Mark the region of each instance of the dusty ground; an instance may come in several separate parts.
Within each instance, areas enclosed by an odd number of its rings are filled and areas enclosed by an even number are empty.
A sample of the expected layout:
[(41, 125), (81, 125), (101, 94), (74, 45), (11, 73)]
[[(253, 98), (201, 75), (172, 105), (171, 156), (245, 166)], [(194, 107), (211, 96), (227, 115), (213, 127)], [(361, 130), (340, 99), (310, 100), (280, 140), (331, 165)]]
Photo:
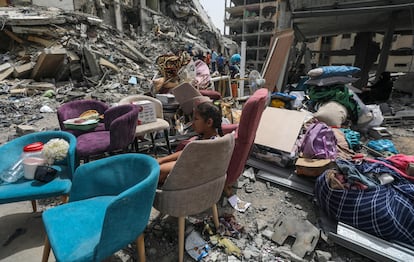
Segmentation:
[[(249, 191), (245, 187), (237, 190), (237, 194), (241, 199), (253, 203), (245, 213), (237, 212), (222, 199), (218, 206), (220, 215), (229, 214), (233, 215), (244, 230), (240, 238), (229, 238), (241, 249), (244, 256), (243, 260), (238, 260), (233, 256), (227, 255), (222, 248), (211, 246), (213, 247), (205, 261), (302, 261), (292, 257), (288, 259), (282, 258), (281, 252), (277, 245), (266, 237), (264, 233), (266, 229), (271, 230), (277, 218), (283, 216), (307, 219), (315, 225), (317, 220), (317, 210), (314, 205), (312, 197), (283, 187), (258, 180), (249, 184)], [(148, 261), (164, 262), (177, 260), (177, 222), (175, 218), (167, 217), (163, 219), (154, 219), (159, 213), (154, 209), (146, 234), (146, 249)], [(331, 242), (320, 239), (315, 250), (330, 252), (326, 257), (320, 257), (314, 252), (304, 257), (303, 261), (324, 261), (331, 255), (330, 261), (359, 261), (363, 262), (371, 260)], [(400, 152), (407, 154), (414, 154), (414, 142), (412, 129), (395, 129), (390, 129), (393, 135), (393, 141)], [(33, 123), (37, 129), (54, 129), (58, 127), (55, 113), (43, 113), (43, 118)], [(108, 261), (136, 261), (135, 246), (130, 246), (111, 257)], [(201, 233), (202, 229), (197, 222), (203, 221), (210, 222), (210, 212), (205, 213), (186, 220), (187, 233), (194, 229)], [(15, 134), (14, 127), (1, 129), (0, 142), (2, 143)], [(49, 199), (44, 201), (39, 201), (40, 210), (55, 204), (56, 199)], [(0, 248), (0, 260), (13, 261), (1, 255), (2, 252)], [(16, 202), (16, 211), (21, 212), (20, 204)], [(187, 254), (184, 261), (194, 261)], [(33, 261), (39, 261), (41, 257), (33, 257)], [(42, 241), (37, 245), (41, 249)], [(35, 217), (40, 220), (40, 214)], [(0, 235), (5, 238), (7, 234)], [(6, 240), (0, 239), (1, 243)]]

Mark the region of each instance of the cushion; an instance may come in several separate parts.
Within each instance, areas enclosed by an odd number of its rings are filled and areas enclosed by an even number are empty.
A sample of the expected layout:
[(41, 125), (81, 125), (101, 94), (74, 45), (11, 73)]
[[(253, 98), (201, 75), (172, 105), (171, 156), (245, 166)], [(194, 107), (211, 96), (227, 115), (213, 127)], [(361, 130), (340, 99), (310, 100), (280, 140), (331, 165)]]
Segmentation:
[(78, 137), (77, 138), (77, 143), (76, 148), (78, 156), (88, 156), (102, 153), (107, 152), (110, 144), (110, 132), (108, 131), (101, 131), (97, 132), (94, 132), (83, 134)]
[(305, 83), (306, 85), (321, 86), (327, 86), (341, 84), (347, 84), (356, 82), (359, 78), (355, 78), (348, 76), (330, 76), (332, 77), (327, 77), (312, 79), (307, 80)]
[(352, 75), (356, 73), (360, 72), (360, 68), (351, 66), (346, 66), (342, 65), (344, 66), (325, 66), (313, 69), (308, 72), (308, 75), (313, 78), (325, 77), (336, 76), (345, 76)]
[(329, 126), (334, 126), (338, 127), (342, 125), (345, 121), (346, 120), (348, 115), (347, 110), (344, 106), (337, 102), (333, 101), (326, 103), (322, 105), (314, 115), (318, 120), (325, 123)]

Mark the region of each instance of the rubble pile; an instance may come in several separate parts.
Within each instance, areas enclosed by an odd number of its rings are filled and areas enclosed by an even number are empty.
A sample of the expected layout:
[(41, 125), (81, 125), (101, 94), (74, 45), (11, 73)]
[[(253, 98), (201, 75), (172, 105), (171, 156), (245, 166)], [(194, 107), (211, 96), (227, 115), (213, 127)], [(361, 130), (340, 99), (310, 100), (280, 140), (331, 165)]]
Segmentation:
[(99, 18), (89, 14), (65, 11), (54, 8), (27, 7), (15, 8), (1, 8), (0, 16), (3, 22), (0, 33), (0, 85), (1, 117), (0, 128), (15, 124), (28, 123), (42, 105), (46, 104), (53, 108), (64, 102), (79, 98), (94, 98), (110, 103), (117, 102), (123, 95), (152, 92), (152, 80), (159, 73), (155, 62), (157, 57), (163, 54), (185, 49), (191, 46), (193, 50), (208, 51), (208, 45), (204, 39), (209, 39), (210, 44), (216, 44), (217, 38), (214, 32), (209, 30), (209, 26), (200, 22), (196, 16), (188, 15), (191, 9), (188, 2), (183, 6), (172, 5), (171, 15), (177, 17), (173, 18), (156, 13), (152, 17), (153, 31), (136, 33), (133, 27), (123, 33), (107, 25)]

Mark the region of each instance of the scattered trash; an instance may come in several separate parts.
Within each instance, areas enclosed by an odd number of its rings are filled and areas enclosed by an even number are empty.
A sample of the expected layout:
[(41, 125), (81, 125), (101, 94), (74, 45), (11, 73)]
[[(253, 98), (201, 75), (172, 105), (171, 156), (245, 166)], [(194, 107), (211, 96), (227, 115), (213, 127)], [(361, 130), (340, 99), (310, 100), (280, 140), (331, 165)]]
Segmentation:
[(41, 113), (50, 113), (54, 112), (52, 108), (46, 105), (45, 105), (41, 107), (40, 110)]
[(225, 252), (230, 255), (231, 254), (237, 256), (239, 259), (241, 256), (241, 251), (230, 239), (217, 235), (215, 235), (210, 237), (210, 241), (214, 244), (215, 243), (219, 246), (223, 248), (224, 248)]
[(201, 261), (203, 258), (207, 256), (210, 249), (209, 245), (207, 243), (201, 236), (198, 232), (193, 230), (187, 237), (185, 241), (185, 248), (187, 252), (191, 257), (197, 261)]
[(231, 214), (225, 214), (220, 219), (220, 225), (218, 230), (216, 231), (222, 236), (227, 236), (239, 239), (244, 231), (244, 227), (237, 222), (235, 217)]
[(229, 198), (228, 199), (229, 202), (231, 206), (235, 209), (240, 212), (245, 212), (251, 204), (251, 203), (243, 201), (236, 195), (234, 195)]
[(137, 78), (135, 77), (130, 77), (129, 82), (128, 80), (128, 84), (135, 85), (137, 85)]

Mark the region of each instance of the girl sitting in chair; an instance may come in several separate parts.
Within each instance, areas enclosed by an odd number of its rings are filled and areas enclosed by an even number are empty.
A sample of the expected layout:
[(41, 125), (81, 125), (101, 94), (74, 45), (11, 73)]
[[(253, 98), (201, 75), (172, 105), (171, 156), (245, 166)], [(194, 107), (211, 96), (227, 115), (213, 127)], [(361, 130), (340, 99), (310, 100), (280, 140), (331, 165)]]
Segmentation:
[[(219, 136), (223, 136), (223, 132), (221, 128), (222, 120), (222, 116), (220, 108), (216, 106), (210, 102), (203, 102), (196, 106), (193, 112), (193, 117), (192, 126), (194, 130), (198, 135), (196, 139), (213, 139)], [(174, 153), (164, 157), (158, 158), (157, 160), (160, 166), (159, 184), (163, 184), (168, 175), (174, 166), (176, 162), (182, 151), (178, 151)]]

